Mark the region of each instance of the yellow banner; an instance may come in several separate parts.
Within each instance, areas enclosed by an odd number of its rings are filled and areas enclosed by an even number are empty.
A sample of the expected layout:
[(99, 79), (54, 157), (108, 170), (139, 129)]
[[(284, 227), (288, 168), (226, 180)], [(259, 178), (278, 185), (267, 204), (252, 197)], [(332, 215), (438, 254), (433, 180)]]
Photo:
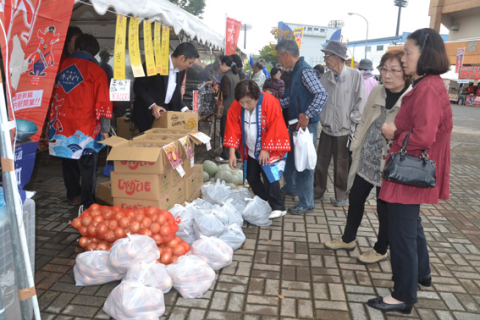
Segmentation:
[(129, 36), (128, 40), (129, 46), (129, 51), (130, 61), (134, 77), (145, 77), (145, 75), (142, 67), (140, 51), (139, 46), (139, 18), (130, 18), (129, 29)]
[(115, 39), (114, 58), (114, 80), (125, 80), (125, 52), (126, 36), (126, 32), (127, 18), (121, 15), (117, 15), (117, 19)]
[(169, 73), (169, 47), (170, 29), (167, 27), (163, 26), (162, 31), (162, 37), (161, 54), (159, 59), (160, 61), (161, 70), (160, 71), (160, 75), (168, 75)]
[(156, 60), (155, 58), (156, 66), (156, 73), (161, 73), (161, 66), (160, 62), (161, 58), (161, 24), (155, 21), (154, 26), (154, 40), (155, 54)]
[(156, 68), (154, 55), (154, 51), (152, 39), (151, 22), (146, 20), (145, 19), (143, 23), (144, 31), (144, 45), (145, 57), (147, 73), (148, 76), (152, 76), (156, 75)]
[(295, 27), (293, 31), (295, 38), (296, 41), (298, 45), (299, 51), (300, 52), (301, 52), (301, 48), (303, 40), (303, 37), (304, 27)]

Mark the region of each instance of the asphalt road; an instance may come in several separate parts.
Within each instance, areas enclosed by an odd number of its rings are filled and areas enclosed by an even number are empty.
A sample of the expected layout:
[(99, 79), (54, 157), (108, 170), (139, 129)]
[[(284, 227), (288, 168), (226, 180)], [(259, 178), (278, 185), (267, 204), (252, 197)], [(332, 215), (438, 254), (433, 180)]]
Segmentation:
[(459, 127), (466, 128), (472, 130), (476, 130), (480, 131), (480, 107), (461, 106), (453, 104), (452, 105), (453, 117), (453, 121), (454, 127)]

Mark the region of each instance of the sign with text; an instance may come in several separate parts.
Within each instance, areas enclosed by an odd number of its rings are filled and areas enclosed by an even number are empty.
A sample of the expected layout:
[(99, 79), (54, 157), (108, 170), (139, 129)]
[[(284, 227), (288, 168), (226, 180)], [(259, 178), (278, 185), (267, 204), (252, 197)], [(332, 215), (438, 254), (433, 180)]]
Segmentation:
[(114, 61), (114, 80), (125, 80), (125, 52), (126, 38), (127, 18), (121, 15), (117, 15), (116, 31), (115, 36)]
[(199, 109), (199, 92), (198, 90), (194, 90), (193, 93), (193, 112), (194, 112), (198, 113)]
[(135, 77), (145, 77), (144, 71), (142, 66), (140, 49), (139, 46), (139, 19), (132, 17), (131, 19), (130, 17), (129, 28), (128, 42), (129, 46), (129, 54), (132, 70)]
[(241, 26), (241, 22), (231, 18), (227, 18), (226, 25), (226, 40), (225, 55), (230, 55), (235, 54), (240, 34)]
[(459, 70), (459, 80), (464, 80), (462, 79), (471, 80), (480, 80), (480, 66), (476, 66), (476, 67), (471, 66), (469, 67), (460, 67)]
[(295, 38), (296, 41), (299, 49), (299, 52), (301, 52), (301, 49), (303, 38), (304, 27), (295, 27), (293, 31)]
[(110, 86), (110, 101), (130, 101), (130, 80), (116, 80), (112, 79)]
[(144, 33), (144, 48), (145, 58), (147, 73), (148, 76), (153, 76), (157, 74), (156, 69), (156, 67), (154, 55), (154, 49), (152, 39), (151, 22), (150, 22), (146, 20), (143, 21)]
[(465, 53), (465, 48), (458, 48), (456, 59), (456, 62), (455, 73), (457, 73), (459, 72), (459, 68), (463, 66), (463, 62)]

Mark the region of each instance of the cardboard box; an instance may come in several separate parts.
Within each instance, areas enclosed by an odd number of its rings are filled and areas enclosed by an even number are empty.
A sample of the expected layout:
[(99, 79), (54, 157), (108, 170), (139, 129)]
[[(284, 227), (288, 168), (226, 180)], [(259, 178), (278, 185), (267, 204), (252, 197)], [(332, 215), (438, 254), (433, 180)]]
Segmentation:
[(108, 181), (99, 184), (96, 191), (95, 196), (97, 200), (100, 200), (107, 205), (112, 206), (113, 204), (113, 200), (111, 190), (111, 183), (112, 182)]
[[(107, 158), (108, 161), (114, 161), (115, 173), (160, 174), (164, 173), (172, 168), (167, 156), (162, 148), (142, 147), (132, 147), (132, 145), (140, 143), (152, 143), (159, 144), (159, 141), (151, 140), (131, 140), (129, 141), (119, 137), (113, 137), (99, 142), (113, 147)], [(178, 149), (178, 142), (176, 142), (177, 147)]]
[[(164, 133), (158, 134), (143, 134), (132, 139), (135, 141), (142, 140), (146, 140), (155, 141), (158, 143), (163, 144), (167, 144), (173, 142), (171, 141), (177, 142), (177, 148), (179, 148), (180, 154), (182, 157), (182, 159), (187, 159), (186, 154), (184, 149), (179, 140), (179, 139), (189, 135), (187, 134), (162, 134)], [(190, 143), (194, 152), (195, 152), (195, 143), (189, 138), (190, 139)], [(171, 137), (172, 138), (162, 139), (167, 136)]]
[[(197, 174), (194, 173), (184, 178), (185, 192), (185, 197), (186, 199), (190, 199), (196, 191), (200, 189), (202, 185), (199, 185), (199, 178)], [(202, 178), (202, 184), (203, 182), (203, 176)]]
[(155, 119), (154, 124), (153, 122), (152, 128), (182, 129), (183, 130), (196, 130), (198, 127), (198, 114), (191, 112), (181, 112), (167, 111), (166, 114), (162, 112), (160, 119)]
[[(126, 115), (116, 119), (116, 130), (117, 136), (121, 137), (128, 140), (132, 138), (134, 136), (138, 135), (139, 133), (138, 127), (134, 124), (132, 120), (127, 118)], [(132, 125), (132, 134), (130, 131), (130, 125)]]
[(153, 128), (144, 132), (144, 134), (187, 134), (190, 132), (191, 132), (195, 130), (184, 129), (174, 128), (176, 129), (162, 128)]
[(188, 202), (191, 202), (196, 199), (201, 197), (201, 190), (199, 190), (195, 192), (188, 200)]
[(140, 199), (122, 198), (114, 198), (114, 205), (126, 209), (136, 209), (147, 208), (151, 206), (157, 208), (165, 210), (171, 209), (174, 205), (170, 197), (170, 193), (169, 193), (160, 200), (144, 200)]
[(172, 170), (170, 170), (163, 174), (130, 174), (111, 172), (112, 196), (114, 198), (142, 199), (147, 200), (160, 200), (173, 189), (181, 181), (179, 177), (177, 178), (178, 174)]
[(185, 185), (184, 181), (182, 181), (176, 185), (171, 192), (170, 197), (174, 205), (175, 204), (179, 204), (183, 205), (187, 198), (185, 195)]

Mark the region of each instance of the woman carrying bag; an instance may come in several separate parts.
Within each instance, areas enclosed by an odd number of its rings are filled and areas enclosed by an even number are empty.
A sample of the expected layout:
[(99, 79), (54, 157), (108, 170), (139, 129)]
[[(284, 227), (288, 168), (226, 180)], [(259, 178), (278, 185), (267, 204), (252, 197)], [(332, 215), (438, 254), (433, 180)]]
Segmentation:
[[(382, 124), (393, 122), (400, 109), (402, 99), (411, 89), (411, 76), (405, 74), (403, 68), (401, 60), (404, 55), (403, 50), (393, 50), (384, 54), (378, 68), (384, 84), (374, 87), (369, 96), (360, 122), (356, 129), (355, 137), (351, 144), (350, 149), (353, 159), (348, 178), (349, 203), (347, 221), (343, 235), (335, 240), (326, 242), (325, 247), (332, 250), (345, 250), (350, 251), (355, 249), (357, 232), (363, 218), (366, 200), (371, 190), (375, 187), (377, 198), (380, 192), (382, 181), (381, 175), (385, 162), (385, 158), (388, 152), (388, 144), (381, 130)], [(360, 255), (357, 259), (361, 264), (371, 264), (387, 260), (388, 256), (387, 221), (386, 203), (382, 200), (377, 199), (377, 211), (379, 222), (379, 228), (377, 241), (372, 249)]]
[(235, 100), (232, 104), (227, 117), (227, 124), (223, 146), (229, 149), (229, 165), (234, 170), (237, 159), (235, 153), (239, 149), (244, 165), (244, 173), (255, 195), (268, 202), (272, 209), (269, 219), (278, 218), (286, 214), (284, 202), (280, 194), (280, 186), (279, 181), (283, 173), (286, 161), (286, 156), (290, 148), (289, 135), (283, 119), (279, 100), (270, 94), (261, 92), (257, 84), (251, 78), (240, 81), (235, 89)]
[[(434, 29), (425, 28), (416, 31), (409, 35), (404, 46), (405, 55), (402, 59), (404, 71), (413, 78), (413, 89), (403, 97), (401, 107), (394, 122), (383, 125), (382, 132), (386, 138), (393, 141), (387, 160), (383, 175), (385, 178), (387, 172), (395, 172), (390, 165), (401, 150), (407, 137), (406, 149), (409, 159), (414, 158), (420, 159), (426, 164), (433, 160), (435, 164), (436, 181), (434, 187), (428, 188), (415, 186), (411, 183), (429, 177), (415, 174), (413, 170), (398, 171), (397, 182), (387, 180), (383, 180), (379, 198), (387, 203), (388, 237), (394, 285), (391, 296), (374, 298), (368, 301), (369, 306), (384, 312), (397, 311), (407, 314), (411, 313), (412, 306), (417, 302), (417, 283), (431, 285), (431, 272), (426, 239), (420, 217), (420, 205), (425, 203), (430, 204), (437, 204), (439, 199), (445, 200), (449, 198), (450, 142), (453, 125), (451, 107), (448, 95), (440, 75), (448, 71), (450, 66), (444, 43), (440, 35)], [(420, 158), (424, 150), (428, 154), (428, 158)]]

